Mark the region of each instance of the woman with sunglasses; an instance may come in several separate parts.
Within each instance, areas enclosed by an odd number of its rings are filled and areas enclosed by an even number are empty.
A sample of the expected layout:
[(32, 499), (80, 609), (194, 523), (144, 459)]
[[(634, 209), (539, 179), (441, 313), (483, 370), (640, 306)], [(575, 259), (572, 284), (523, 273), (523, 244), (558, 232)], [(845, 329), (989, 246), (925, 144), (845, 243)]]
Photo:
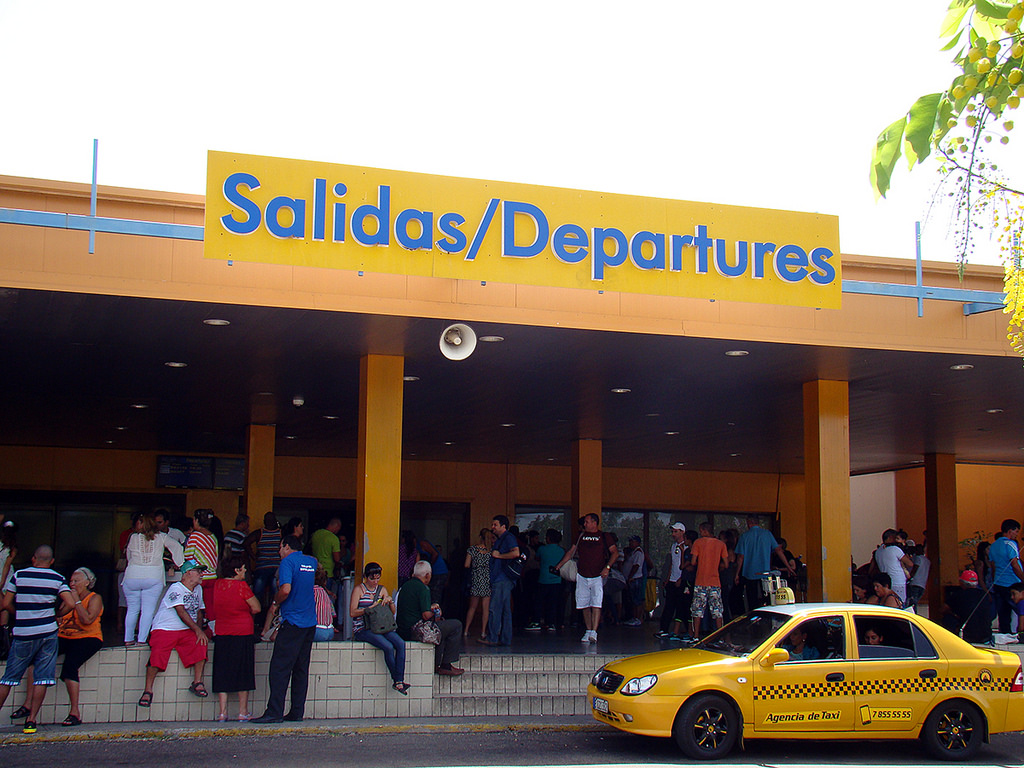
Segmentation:
[(371, 631), (366, 627), (364, 615), (371, 606), (378, 604), (388, 605), (393, 615), (397, 609), (387, 590), (380, 583), (382, 566), (374, 561), (364, 566), (362, 582), (353, 589), (350, 604), (350, 614), (353, 619), (354, 640), (366, 642), (382, 650), (384, 654), (385, 662), (393, 681), (392, 687), (401, 694), (408, 695), (408, 690), (411, 686), (404, 681), (405, 659), (405, 643), (396, 631), (380, 634)]

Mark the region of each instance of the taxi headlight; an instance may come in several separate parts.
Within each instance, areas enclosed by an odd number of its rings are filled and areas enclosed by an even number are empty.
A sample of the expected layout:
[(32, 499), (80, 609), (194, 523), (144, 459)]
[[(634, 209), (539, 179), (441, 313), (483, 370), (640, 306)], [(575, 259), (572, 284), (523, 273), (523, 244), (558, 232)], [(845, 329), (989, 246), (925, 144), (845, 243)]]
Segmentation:
[(620, 692), (624, 695), (635, 696), (646, 692), (652, 688), (656, 683), (658, 679), (656, 675), (647, 675), (629, 680), (622, 688)]

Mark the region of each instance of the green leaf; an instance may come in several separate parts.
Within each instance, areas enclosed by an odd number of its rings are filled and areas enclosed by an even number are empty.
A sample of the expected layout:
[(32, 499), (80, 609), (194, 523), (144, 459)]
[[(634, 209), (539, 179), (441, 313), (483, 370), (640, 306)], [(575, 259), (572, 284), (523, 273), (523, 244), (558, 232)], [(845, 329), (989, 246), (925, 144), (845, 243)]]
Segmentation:
[(940, 102), (942, 98), (942, 93), (934, 93), (919, 98), (910, 109), (905, 131), (906, 151), (908, 162), (910, 168), (924, 160), (930, 152), (931, 148), (932, 135), (935, 129)]
[(997, 2), (993, 0), (974, 0), (975, 7), (979, 13), (990, 18), (999, 19), (1004, 19), (1008, 18), (1008, 13), (1014, 4), (1005, 4)]
[(903, 117), (889, 126), (878, 136), (873, 154), (870, 175), (870, 182), (875, 192), (876, 200), (880, 197), (884, 197), (890, 187), (891, 175), (900, 156), (904, 130), (907, 123), (907, 118)]
[(951, 6), (944, 20), (940, 29), (940, 38), (944, 38), (960, 31), (963, 20), (968, 11), (968, 6), (957, 7)]
[(972, 17), (971, 24), (973, 29), (979, 36), (984, 38), (988, 41), (999, 40), (1003, 35), (1003, 30), (1001, 25), (997, 25), (981, 14), (975, 13)]
[(957, 46), (963, 34), (963, 29), (958, 29), (955, 33), (949, 40), (946, 45), (941, 48), (942, 51), (947, 51), (951, 50)]

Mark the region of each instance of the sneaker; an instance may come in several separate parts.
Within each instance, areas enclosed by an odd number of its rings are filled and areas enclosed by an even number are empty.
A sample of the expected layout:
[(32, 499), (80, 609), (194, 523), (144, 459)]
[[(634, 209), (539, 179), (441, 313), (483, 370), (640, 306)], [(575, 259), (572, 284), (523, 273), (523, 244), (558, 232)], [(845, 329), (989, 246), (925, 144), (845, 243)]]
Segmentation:
[(592, 630), (586, 630), (581, 638), (581, 642), (587, 643), (591, 641), (590, 639), (592, 634)]
[(634, 618), (624, 622), (624, 626), (633, 627), (638, 627), (642, 625), (642, 622), (638, 619)]
[(23, 727), (23, 734), (35, 734), (37, 731), (37, 726), (36, 722), (26, 720)]
[(525, 631), (540, 631), (541, 628), (538, 622), (533, 622), (525, 626)]
[(554, 633), (556, 630), (555, 626), (549, 626), (545, 630), (549, 633)]
[(674, 636), (669, 632), (663, 630), (655, 633), (654, 637), (661, 639), (669, 639)]
[(592, 643), (597, 643), (598, 638), (597, 635), (597, 631), (591, 631), (590, 633), (590, 637), (589, 642)]

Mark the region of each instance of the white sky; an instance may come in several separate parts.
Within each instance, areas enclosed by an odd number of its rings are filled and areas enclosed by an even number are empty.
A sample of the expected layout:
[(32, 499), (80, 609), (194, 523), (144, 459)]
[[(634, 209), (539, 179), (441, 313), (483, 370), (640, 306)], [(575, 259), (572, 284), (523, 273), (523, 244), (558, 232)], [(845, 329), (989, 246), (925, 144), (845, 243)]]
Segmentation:
[[(914, 258), (914, 221), (925, 219), (936, 175), (925, 168), (899, 172), (889, 199), (875, 203), (867, 176), (876, 134), (904, 113), (917, 96), (945, 88), (954, 71), (937, 38), (947, 0), (862, 0), (854, 4), (801, 0), (774, 2), (598, 2), (407, 2), (400, 0), (309, 2), (55, 2), (0, 0), (0, 115), (0, 174), (89, 182), (94, 138), (100, 139), (99, 183), (194, 194), (205, 192), (206, 150), (211, 149), (590, 190), (837, 214), (843, 253)], [(948, 215), (925, 223), (924, 258), (952, 261), (952, 245), (946, 241)], [(1003, 165), (1024, 167), (1024, 133), (1004, 149)]]

